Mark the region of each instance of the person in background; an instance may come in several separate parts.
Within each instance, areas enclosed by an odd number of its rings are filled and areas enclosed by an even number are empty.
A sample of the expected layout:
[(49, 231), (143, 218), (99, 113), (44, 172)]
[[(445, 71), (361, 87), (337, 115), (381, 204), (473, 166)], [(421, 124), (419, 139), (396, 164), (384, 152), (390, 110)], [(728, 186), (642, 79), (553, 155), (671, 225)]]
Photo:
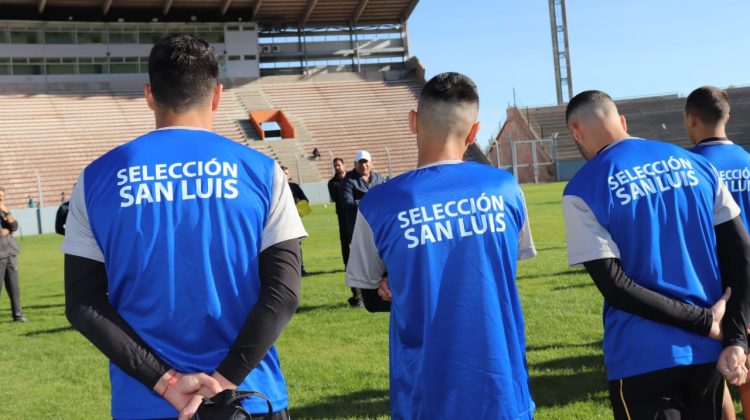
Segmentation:
[[(726, 126), (730, 118), (730, 107), (728, 95), (723, 89), (710, 86), (705, 86), (694, 90), (687, 98), (685, 106), (684, 125), (689, 138), (695, 146), (692, 151), (708, 159), (716, 168), (722, 181), (728, 189), (741, 211), (740, 216), (746, 229), (750, 226), (748, 219), (750, 212), (750, 153), (740, 146), (735, 144), (727, 137)], [(750, 384), (740, 385), (740, 393), (743, 409), (744, 419), (750, 420)], [(735, 417), (734, 407), (729, 390), (725, 389), (723, 406), (724, 412), (724, 420), (730, 420)]]
[[(346, 174), (341, 186), (340, 195), (340, 200), (344, 215), (346, 231), (346, 242), (349, 247), (351, 243), (359, 205), (360, 202), (371, 188), (384, 183), (385, 179), (379, 174), (372, 170), (372, 158), (369, 152), (364, 150), (360, 150), (355, 152), (354, 169)], [(348, 300), (349, 305), (354, 308), (360, 308), (364, 307), (361, 291), (355, 287), (351, 287), (352, 295)]]
[(328, 182), (328, 189), (331, 202), (335, 203), (335, 209), (338, 223), (339, 237), (343, 262), (345, 267), (349, 257), (349, 244), (347, 234), (344, 209), (340, 199), (341, 195), (340, 193), (341, 187), (346, 175), (345, 165), (343, 159), (337, 157), (333, 159), (333, 164), (334, 174)]
[(55, 224), (55, 233), (65, 236), (65, 229), (67, 218), (69, 211), (69, 201), (64, 201), (58, 208), (56, 213)]
[[(283, 172), (290, 188), (295, 205), (296, 205), (303, 201), (308, 202), (309, 201), (301, 187), (298, 183), (292, 182), (292, 177), (291, 177), (289, 168), (285, 166), (281, 166)], [(301, 259), (300, 257), (301, 265), (301, 276), (306, 276), (310, 274), (305, 270), (304, 265), (304, 261), (302, 257), (302, 252), (300, 246)]]
[(5, 189), (0, 186), (0, 225), (1, 229), (0, 238), (0, 273), (3, 277), (4, 282), (11, 304), (12, 318), (14, 322), (27, 322), (28, 320), (24, 314), (21, 303), (20, 296), (20, 288), (18, 258), (17, 257), (20, 252), (20, 249), (13, 235), (18, 228), (18, 224), (15, 218), (11, 213), (5, 203)]

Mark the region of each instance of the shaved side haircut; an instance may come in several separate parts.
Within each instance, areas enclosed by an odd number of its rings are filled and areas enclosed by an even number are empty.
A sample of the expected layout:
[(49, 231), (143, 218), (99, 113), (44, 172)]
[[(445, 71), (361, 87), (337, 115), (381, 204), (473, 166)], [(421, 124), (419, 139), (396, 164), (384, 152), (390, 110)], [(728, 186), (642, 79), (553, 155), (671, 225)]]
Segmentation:
[(468, 77), (462, 74), (454, 72), (445, 72), (437, 75), (428, 81), (422, 89), (418, 105), (418, 113), (420, 121), (425, 122), (429, 128), (438, 132), (453, 134), (458, 134), (469, 129), (476, 120), (479, 103), (479, 98), (476, 84)]
[(711, 86), (704, 86), (696, 89), (687, 97), (685, 108), (685, 112), (696, 117), (707, 126), (715, 126), (729, 116), (730, 111), (730, 107), (728, 95), (725, 90)]
[(566, 124), (574, 117), (585, 117), (588, 119), (595, 117), (601, 120), (605, 119), (613, 114), (618, 115), (616, 105), (610, 96), (604, 92), (596, 90), (588, 90), (580, 93), (572, 98), (568, 104), (566, 110)]

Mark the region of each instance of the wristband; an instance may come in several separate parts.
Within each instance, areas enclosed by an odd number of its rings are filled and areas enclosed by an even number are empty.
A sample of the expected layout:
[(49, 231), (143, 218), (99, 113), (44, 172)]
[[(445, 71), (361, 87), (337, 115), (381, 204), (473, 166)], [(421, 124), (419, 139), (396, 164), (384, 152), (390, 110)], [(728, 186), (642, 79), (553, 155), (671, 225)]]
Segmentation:
[(171, 376), (167, 382), (167, 383), (161, 395), (164, 398), (169, 388), (176, 383), (178, 379), (177, 376), (176, 372), (172, 369), (167, 373), (171, 372)]

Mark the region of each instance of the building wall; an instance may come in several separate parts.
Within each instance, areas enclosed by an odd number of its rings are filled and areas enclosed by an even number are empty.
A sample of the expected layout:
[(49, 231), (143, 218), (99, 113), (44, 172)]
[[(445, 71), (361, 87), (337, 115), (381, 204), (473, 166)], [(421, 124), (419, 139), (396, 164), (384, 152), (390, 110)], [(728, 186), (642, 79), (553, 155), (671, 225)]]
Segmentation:
[[(521, 112), (516, 108), (508, 108), (506, 121), (497, 137), (497, 141), (489, 149), (488, 156), (493, 165), (501, 167), (513, 172), (512, 142), (538, 139), (537, 135), (529, 126)], [(533, 166), (521, 167), (523, 165), (531, 165), (533, 161), (533, 152), (531, 144), (516, 144), (516, 162), (519, 166), (516, 170), (517, 178), (520, 183), (528, 183), (535, 182), (535, 175)], [(539, 166), (538, 182), (551, 182), (556, 180), (556, 170), (554, 165)], [(551, 162), (552, 158), (550, 153), (537, 146), (537, 162)]]

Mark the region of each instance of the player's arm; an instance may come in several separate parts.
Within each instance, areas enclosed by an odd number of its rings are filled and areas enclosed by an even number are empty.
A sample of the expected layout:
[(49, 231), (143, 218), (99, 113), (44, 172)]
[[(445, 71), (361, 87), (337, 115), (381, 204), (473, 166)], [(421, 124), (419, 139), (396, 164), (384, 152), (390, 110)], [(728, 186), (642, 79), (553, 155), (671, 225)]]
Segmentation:
[(380, 257), (374, 239), (372, 229), (367, 221), (359, 211), (357, 215), (352, 239), (350, 255), (346, 270), (346, 282), (349, 286), (361, 289), (364, 306), (370, 312), (389, 312), (392, 304), (384, 299), (377, 293), (387, 272), (386, 266)]
[(110, 360), (128, 374), (148, 387), (153, 388), (164, 374), (170, 370), (169, 366), (153, 353), (137, 334), (108, 302), (108, 282), (104, 263), (83, 257), (66, 254), (64, 271), (65, 287), (65, 314), (71, 325), (83, 335)]
[(681, 328), (702, 335), (718, 336), (720, 332), (720, 321), (727, 295), (723, 297), (720, 303), (711, 308), (705, 308), (680, 301), (661, 294), (639, 285), (626, 274), (618, 258), (604, 258), (582, 263), (585, 267), (601, 294), (610, 305), (618, 309), (635, 314), (643, 318)]
[(248, 315), (243, 326), (225, 358), (218, 366), (214, 375), (225, 388), (233, 388), (241, 383), (250, 372), (261, 362), (290, 320), (297, 308), (300, 287), (301, 265), (301, 257), (300, 242), (307, 234), (295, 206), (290, 187), (280, 167), (276, 165), (274, 173), (270, 208), (262, 235), (261, 252), (259, 256), (259, 268), (260, 288), (258, 300)]
[(747, 328), (750, 323), (750, 288), (748, 284), (750, 280), (750, 239), (742, 221), (740, 217), (736, 217), (731, 220), (715, 226), (717, 242), (717, 253), (721, 275), (724, 286), (732, 288), (732, 295), (728, 302), (726, 313), (722, 323), (724, 342), (725, 346), (739, 346), (746, 352), (748, 348), (747, 337)]
[(300, 238), (280, 242), (262, 251), (259, 258), (260, 288), (259, 297), (225, 359), (221, 363), (216, 370), (221, 376), (235, 386), (241, 383), (250, 372), (260, 363), (295, 313), (299, 299), (301, 263)]
[(182, 374), (170, 368), (138, 335), (108, 301), (108, 281), (102, 252), (94, 238), (89, 223), (83, 195), (83, 176), (81, 176), (72, 194), (63, 248), (65, 255), (64, 280), (65, 286), (65, 314), (71, 325), (83, 335), (113, 363), (123, 371), (163, 397), (179, 411), (196, 395), (210, 397), (221, 390), (217, 381), (204, 373)]
[(711, 309), (688, 304), (646, 288), (638, 284), (625, 273), (619, 259), (619, 249), (607, 231), (582, 199), (575, 196), (563, 196), (563, 202), (568, 250), (568, 260), (571, 265), (583, 264), (603, 297), (613, 307), (653, 321), (675, 326), (702, 335), (709, 335), (717, 339), (720, 333), (719, 323), (723, 302), (718, 302), (716, 306), (716, 320)]

